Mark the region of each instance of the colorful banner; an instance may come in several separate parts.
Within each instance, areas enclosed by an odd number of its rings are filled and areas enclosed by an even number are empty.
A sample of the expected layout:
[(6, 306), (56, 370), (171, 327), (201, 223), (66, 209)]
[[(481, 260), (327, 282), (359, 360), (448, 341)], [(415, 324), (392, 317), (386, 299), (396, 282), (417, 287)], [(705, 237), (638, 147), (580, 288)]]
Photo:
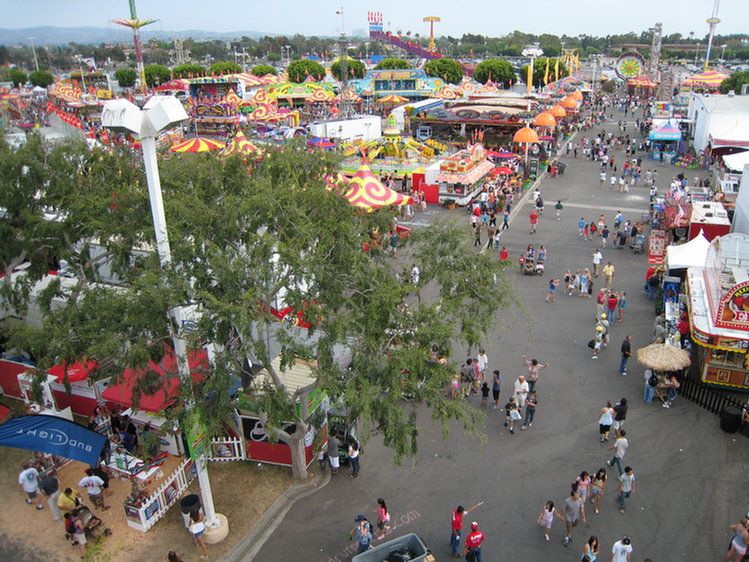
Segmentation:
[(30, 415), (13, 419), (0, 426), (0, 445), (47, 453), (82, 462), (91, 465), (96, 465), (107, 437), (62, 418), (46, 415)]
[(651, 264), (661, 265), (665, 264), (666, 250), (666, 230), (654, 229), (649, 236), (648, 251), (648, 262)]
[(189, 413), (185, 420), (184, 424), (185, 436), (190, 454), (190, 457), (195, 460), (206, 454), (209, 441), (205, 425), (202, 422), (197, 414), (194, 411)]

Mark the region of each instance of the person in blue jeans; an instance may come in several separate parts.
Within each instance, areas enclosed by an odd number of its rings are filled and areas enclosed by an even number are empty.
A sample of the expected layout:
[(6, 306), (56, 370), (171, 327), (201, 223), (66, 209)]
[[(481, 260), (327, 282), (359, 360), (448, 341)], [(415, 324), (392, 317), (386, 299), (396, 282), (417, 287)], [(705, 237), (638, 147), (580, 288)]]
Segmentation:
[(463, 517), (465, 514), (465, 508), (460, 504), (453, 512), (451, 523), (451, 532), (450, 543), (452, 551), (452, 556), (457, 558), (460, 557), (459, 548), (463, 523)]
[(629, 446), (628, 441), (626, 438), (626, 430), (620, 429), (619, 436), (614, 444), (610, 449), (615, 451), (614, 455), (611, 460), (607, 464), (612, 467), (616, 464), (619, 474), (623, 474), (622, 462), (621, 462)]
[[(646, 403), (651, 404), (653, 400), (654, 396), (655, 386), (650, 384), (651, 378), (655, 376), (651, 369), (646, 369), (644, 377), (645, 381), (645, 385), (644, 390), (643, 399)], [(657, 377), (656, 382), (657, 384)]]
[(635, 477), (632, 469), (629, 465), (624, 468), (624, 473), (619, 476), (619, 483), (617, 499), (618, 499), (620, 507), (620, 513), (624, 513), (625, 507), (625, 499), (630, 497), (630, 496), (635, 490)]
[(631, 349), (631, 335), (627, 335), (624, 340), (621, 346), (621, 359), (619, 371), (621, 375), (627, 375), (627, 363), (632, 354)]
[(526, 400), (526, 407), (525, 416), (520, 430), (524, 430), (529, 427), (532, 427), (535, 413), (538, 401), (537, 395), (535, 390), (531, 390)]

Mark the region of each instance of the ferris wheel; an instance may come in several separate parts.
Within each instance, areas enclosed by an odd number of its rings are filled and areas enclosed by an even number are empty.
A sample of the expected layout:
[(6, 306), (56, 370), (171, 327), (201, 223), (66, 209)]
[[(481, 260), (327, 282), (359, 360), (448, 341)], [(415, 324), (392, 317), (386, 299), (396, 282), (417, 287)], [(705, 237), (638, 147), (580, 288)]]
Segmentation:
[(634, 78), (642, 74), (645, 68), (645, 60), (639, 53), (633, 52), (629, 52), (621, 55), (617, 60), (615, 71), (618, 77), (623, 80)]

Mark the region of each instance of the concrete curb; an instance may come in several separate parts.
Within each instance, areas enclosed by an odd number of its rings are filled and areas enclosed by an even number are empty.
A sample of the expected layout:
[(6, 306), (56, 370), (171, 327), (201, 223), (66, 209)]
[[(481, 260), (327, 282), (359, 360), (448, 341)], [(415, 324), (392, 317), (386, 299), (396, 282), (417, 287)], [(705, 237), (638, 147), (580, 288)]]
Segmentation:
[(225, 555), (221, 558), (220, 562), (251, 562), (257, 553), (281, 522), (297, 500), (311, 495), (325, 487), (330, 482), (331, 476), (329, 470), (323, 469), (314, 482), (294, 485), (280, 496), (264, 513), (250, 531)]

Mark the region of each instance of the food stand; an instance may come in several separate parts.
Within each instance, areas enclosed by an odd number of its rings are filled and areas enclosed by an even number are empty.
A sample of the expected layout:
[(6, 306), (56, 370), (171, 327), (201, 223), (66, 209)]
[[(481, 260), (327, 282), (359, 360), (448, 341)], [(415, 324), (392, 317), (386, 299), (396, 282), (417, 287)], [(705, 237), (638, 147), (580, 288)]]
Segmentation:
[(746, 352), (749, 347), (749, 235), (734, 233), (713, 240), (708, 249), (705, 266), (689, 268), (687, 276), (688, 309), (692, 338), (697, 348), (701, 380), (707, 384), (749, 390), (749, 357)]
[(439, 202), (443, 203), (450, 200), (462, 206), (467, 205), (473, 197), (479, 193), (483, 187), (484, 179), (494, 169), (494, 164), (487, 159), (487, 153), (482, 143), (476, 143), (444, 159), (440, 165), (440, 173), (435, 177), (439, 187)]
[[(273, 440), (268, 434), (256, 409), (252, 392), (238, 395), (238, 407), (235, 412), (236, 423), (246, 443), (246, 458), (250, 460), (285, 466), (292, 466), (291, 447), (281, 440)], [(312, 371), (314, 365), (298, 359), (284, 371), (280, 370), (281, 358), (277, 357), (272, 362), (272, 366), (279, 375), (287, 392), (293, 394), (297, 389), (305, 387), (316, 381)], [(315, 458), (316, 444), (327, 438), (327, 417), (322, 415), (323, 423), (319, 431), (310, 423), (307, 433), (304, 438), (305, 458), (305, 465), (309, 466)], [(325, 414), (329, 408), (329, 400), (326, 393), (318, 388), (314, 388), (306, 397), (309, 415), (313, 416), (319, 408)], [(271, 378), (264, 368), (254, 376), (253, 386), (261, 390), (265, 380)], [(297, 426), (292, 422), (288, 422), (284, 428), (287, 432), (294, 432)], [(300, 415), (301, 404), (296, 404), (297, 411)]]

